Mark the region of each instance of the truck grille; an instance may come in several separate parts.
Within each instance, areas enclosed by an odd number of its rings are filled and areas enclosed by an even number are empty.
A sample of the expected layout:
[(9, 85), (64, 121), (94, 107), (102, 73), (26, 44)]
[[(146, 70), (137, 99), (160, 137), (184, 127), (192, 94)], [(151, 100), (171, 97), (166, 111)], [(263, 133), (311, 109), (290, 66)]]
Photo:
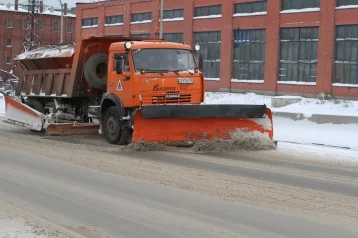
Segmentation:
[(189, 94), (181, 94), (178, 92), (173, 92), (163, 95), (156, 95), (152, 96), (152, 101), (151, 99), (152, 104), (167, 104), (184, 103), (190, 103), (191, 101), (191, 95)]

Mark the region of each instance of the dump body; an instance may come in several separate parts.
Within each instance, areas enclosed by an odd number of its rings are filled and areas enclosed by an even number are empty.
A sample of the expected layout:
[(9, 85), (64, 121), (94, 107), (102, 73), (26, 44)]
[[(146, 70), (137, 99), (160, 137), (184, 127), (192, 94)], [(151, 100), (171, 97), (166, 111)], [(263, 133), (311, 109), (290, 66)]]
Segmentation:
[(32, 51), (23, 53), (13, 59), (19, 61), (24, 69), (23, 77), (20, 77), (16, 91), (16, 96), (35, 97), (55, 97), (59, 98), (84, 97), (89, 97), (100, 96), (103, 92), (103, 90), (91, 87), (83, 75), (84, 71), (83, 65), (89, 57), (94, 54), (100, 52), (108, 52), (110, 45), (115, 42), (138, 41), (144, 41), (142, 40), (153, 41), (150, 39), (137, 39), (122, 37), (91, 37), (82, 39), (75, 44), (44, 46)]

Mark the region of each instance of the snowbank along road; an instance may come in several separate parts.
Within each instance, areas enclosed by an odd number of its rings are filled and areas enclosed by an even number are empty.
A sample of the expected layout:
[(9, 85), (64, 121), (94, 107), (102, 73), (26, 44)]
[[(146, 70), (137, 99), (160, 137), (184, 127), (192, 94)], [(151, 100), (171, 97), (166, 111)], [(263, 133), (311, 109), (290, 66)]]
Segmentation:
[[(274, 151), (250, 151), (197, 153), (188, 149), (136, 152), (124, 150), (121, 146), (112, 146), (99, 136), (48, 137), (0, 123), (0, 204), (8, 213), (0, 213), (0, 228), (8, 224), (6, 214), (13, 214), (27, 221), (29, 226), (35, 224), (38, 237), (326, 237), (358, 237), (358, 171), (356, 165), (321, 161), (314, 157), (301, 159), (301, 155), (287, 154)], [(5, 234), (7, 229), (0, 229)]]

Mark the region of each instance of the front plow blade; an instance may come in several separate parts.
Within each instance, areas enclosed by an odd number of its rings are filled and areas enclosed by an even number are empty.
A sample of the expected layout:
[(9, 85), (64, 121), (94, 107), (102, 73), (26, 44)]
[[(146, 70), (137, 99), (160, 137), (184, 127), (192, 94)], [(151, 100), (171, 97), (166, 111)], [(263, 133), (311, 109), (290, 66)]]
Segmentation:
[(199, 140), (233, 140), (243, 132), (250, 133), (259, 134), (273, 141), (273, 132), (272, 115), (271, 110), (264, 105), (169, 105), (164, 106), (146, 106), (136, 112), (134, 123), (134, 128), (132, 140), (134, 142), (139, 141), (154, 142), (177, 145), (187, 145)]
[(28, 128), (37, 131), (41, 131), (43, 128), (43, 124), (46, 118), (46, 116), (45, 115), (18, 101), (5, 94), (3, 94), (5, 99), (5, 120), (2, 120), (6, 123), (20, 126)]
[(100, 125), (96, 123), (52, 123), (47, 126), (46, 133), (48, 135), (73, 135), (92, 134), (99, 134)]

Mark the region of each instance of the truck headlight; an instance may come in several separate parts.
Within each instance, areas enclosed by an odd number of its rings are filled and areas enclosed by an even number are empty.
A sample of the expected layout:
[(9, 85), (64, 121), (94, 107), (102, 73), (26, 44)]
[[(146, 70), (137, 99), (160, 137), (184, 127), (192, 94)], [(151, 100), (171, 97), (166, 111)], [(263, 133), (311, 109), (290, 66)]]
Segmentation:
[(125, 42), (124, 46), (126, 50), (129, 50), (130, 49), (132, 44), (130, 43), (132, 42)]

